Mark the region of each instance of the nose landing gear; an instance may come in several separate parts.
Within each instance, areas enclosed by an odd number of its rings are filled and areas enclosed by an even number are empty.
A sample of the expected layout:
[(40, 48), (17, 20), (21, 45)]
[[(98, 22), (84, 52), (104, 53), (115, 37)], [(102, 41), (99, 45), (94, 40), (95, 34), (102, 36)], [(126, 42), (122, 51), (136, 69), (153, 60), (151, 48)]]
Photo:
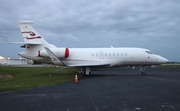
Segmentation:
[(142, 66), (140, 70), (141, 71), (141, 75), (144, 76), (145, 76), (145, 66)]

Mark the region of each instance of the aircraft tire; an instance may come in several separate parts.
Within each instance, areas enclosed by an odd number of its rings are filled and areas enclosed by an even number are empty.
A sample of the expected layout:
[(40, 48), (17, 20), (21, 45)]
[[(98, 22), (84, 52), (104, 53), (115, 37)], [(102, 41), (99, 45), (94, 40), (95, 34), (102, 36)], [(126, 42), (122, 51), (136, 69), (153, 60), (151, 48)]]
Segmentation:
[(141, 75), (144, 76), (145, 76), (145, 72), (142, 72)]

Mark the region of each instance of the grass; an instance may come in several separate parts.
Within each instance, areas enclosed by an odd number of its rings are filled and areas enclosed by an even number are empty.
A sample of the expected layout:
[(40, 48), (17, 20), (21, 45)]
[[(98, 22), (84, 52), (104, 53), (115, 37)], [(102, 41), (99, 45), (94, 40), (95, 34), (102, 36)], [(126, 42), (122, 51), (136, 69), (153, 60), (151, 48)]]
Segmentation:
[(74, 75), (77, 73), (75, 69), (71, 68), (66, 68), (62, 70), (59, 69), (61, 68), (53, 67), (20, 67), (4, 66), (0, 66), (0, 92), (6, 91), (10, 91), (23, 90), (27, 89), (40, 87), (49, 86), (60, 84), (74, 80)]
[(161, 64), (163, 65), (158, 65), (158, 67), (175, 67), (180, 68), (180, 64)]

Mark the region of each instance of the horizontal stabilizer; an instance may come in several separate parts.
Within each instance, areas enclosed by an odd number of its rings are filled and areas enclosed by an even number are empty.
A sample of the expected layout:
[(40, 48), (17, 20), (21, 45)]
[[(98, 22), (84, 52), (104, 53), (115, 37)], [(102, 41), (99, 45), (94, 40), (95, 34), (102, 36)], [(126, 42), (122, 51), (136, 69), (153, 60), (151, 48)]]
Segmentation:
[(44, 43), (39, 42), (9, 42), (12, 44), (25, 44), (36, 45), (40, 45)]

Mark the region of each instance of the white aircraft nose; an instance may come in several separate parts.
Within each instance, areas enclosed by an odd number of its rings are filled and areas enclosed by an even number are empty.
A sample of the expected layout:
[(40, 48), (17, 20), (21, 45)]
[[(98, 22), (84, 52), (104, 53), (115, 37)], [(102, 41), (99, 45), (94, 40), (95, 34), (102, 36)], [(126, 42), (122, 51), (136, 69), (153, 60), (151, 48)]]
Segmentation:
[(158, 59), (158, 62), (162, 63), (166, 63), (170, 61), (169, 60), (163, 57), (160, 56), (156, 59)]

